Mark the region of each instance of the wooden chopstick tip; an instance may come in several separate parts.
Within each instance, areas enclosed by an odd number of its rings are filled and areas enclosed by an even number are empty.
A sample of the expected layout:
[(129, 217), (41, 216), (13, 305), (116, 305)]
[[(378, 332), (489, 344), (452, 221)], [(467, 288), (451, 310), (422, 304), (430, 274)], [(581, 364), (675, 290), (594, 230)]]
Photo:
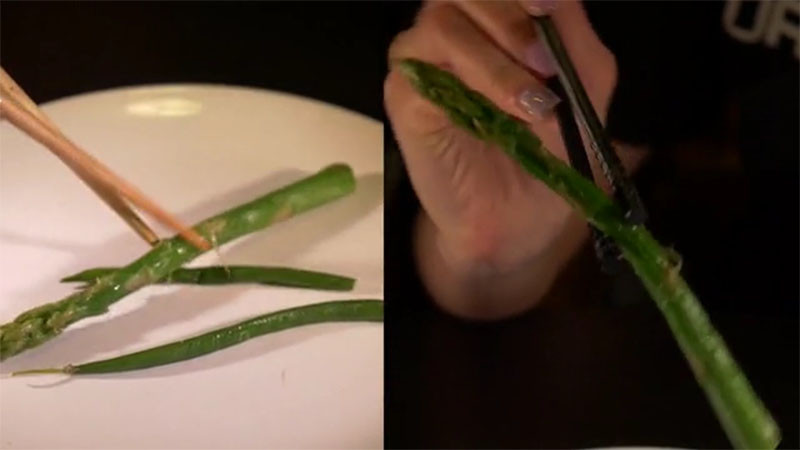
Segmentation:
[(211, 250), (212, 246), (207, 240), (197, 233), (192, 230), (184, 230), (181, 234), (182, 237), (194, 245), (194, 246), (203, 251), (207, 251)]

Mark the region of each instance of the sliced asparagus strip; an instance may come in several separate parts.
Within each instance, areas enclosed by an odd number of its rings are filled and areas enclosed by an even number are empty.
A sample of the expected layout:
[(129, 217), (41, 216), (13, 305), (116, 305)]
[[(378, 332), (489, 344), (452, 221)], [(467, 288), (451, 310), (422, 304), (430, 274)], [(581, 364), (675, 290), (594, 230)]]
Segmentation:
[[(195, 268), (179, 268), (157, 282), (163, 284), (185, 284), (208, 285), (239, 284), (258, 284), (323, 290), (348, 291), (353, 289), (355, 279), (334, 274), (283, 267), (251, 266), (215, 266)], [(61, 282), (83, 282), (87, 288), (106, 275), (120, 269), (115, 267), (101, 267), (86, 270), (62, 279)]]
[(230, 347), (260, 336), (302, 326), (330, 322), (379, 322), (383, 320), (383, 301), (370, 299), (330, 301), (287, 309), (262, 315), (228, 326), (185, 339), (144, 350), (104, 360), (66, 366), (61, 368), (33, 369), (14, 372), (13, 376), (61, 373), (73, 375), (101, 374), (140, 370), (180, 362), (199, 357)]

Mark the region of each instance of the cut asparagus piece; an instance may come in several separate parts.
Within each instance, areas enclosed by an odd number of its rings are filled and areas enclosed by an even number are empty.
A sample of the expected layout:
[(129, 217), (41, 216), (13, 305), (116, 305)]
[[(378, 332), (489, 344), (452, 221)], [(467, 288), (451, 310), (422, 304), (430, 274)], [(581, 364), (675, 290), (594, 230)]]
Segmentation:
[[(128, 265), (101, 278), (90, 287), (58, 301), (40, 306), (23, 313), (11, 322), (0, 326), (0, 361), (39, 345), (59, 335), (67, 326), (85, 318), (104, 314), (112, 304), (129, 294), (143, 287), (157, 282), (203, 252), (178, 236), (161, 242), (144, 255)], [(355, 188), (355, 179), (351, 168), (341, 163), (328, 167), (315, 174), (197, 224), (194, 228), (200, 235), (216, 245), (222, 245), (232, 240), (352, 193)]]
[(644, 226), (631, 224), (625, 218), (621, 209), (593, 183), (551, 154), (525, 124), (502, 111), (483, 95), (470, 89), (453, 75), (425, 62), (410, 59), (398, 62), (399, 68), (420, 94), (443, 110), (453, 123), (479, 138), (500, 148), (527, 171), (545, 184), (570, 204), (598, 229), (615, 240), (662, 313), (731, 442), (738, 448), (775, 448), (780, 440), (780, 430), (727, 348), (721, 336), (714, 328), (702, 306), (680, 274), (680, 259), (675, 252), (660, 245)]
[[(355, 282), (353, 278), (327, 273), (283, 267), (251, 266), (215, 266), (195, 268), (179, 268), (157, 282), (163, 284), (185, 284), (208, 285), (241, 284), (258, 284), (324, 290), (345, 291), (352, 290)], [(115, 267), (101, 267), (86, 270), (62, 279), (61, 282), (85, 282), (84, 288), (90, 286), (103, 277), (119, 269)]]

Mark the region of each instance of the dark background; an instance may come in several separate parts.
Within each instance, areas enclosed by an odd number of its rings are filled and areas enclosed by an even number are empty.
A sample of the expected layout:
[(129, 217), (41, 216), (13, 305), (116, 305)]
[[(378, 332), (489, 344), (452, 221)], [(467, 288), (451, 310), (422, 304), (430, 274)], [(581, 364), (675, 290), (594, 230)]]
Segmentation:
[[(722, 31), (722, 2), (590, 2), (585, 3), (597, 32), (618, 59), (620, 76), (608, 119), (609, 133), (617, 140), (651, 147), (653, 157), (635, 179), (651, 215), (649, 226), (660, 241), (673, 246), (683, 255), (683, 272), (755, 388), (783, 430), (782, 448), (797, 448), (800, 396), (798, 391), (800, 343), (798, 324), (798, 240), (799, 92), (798, 60), (792, 56), (793, 42), (785, 39), (777, 49), (737, 43)], [(465, 324), (436, 310), (418, 281), (409, 249), (411, 222), (418, 208), (394, 141), (387, 137), (386, 300), (386, 440), (388, 448), (586, 448), (617, 445), (636, 445), (690, 448), (726, 448), (730, 446), (659, 312), (634, 277), (605, 278), (589, 246), (578, 255), (539, 308), (515, 319), (495, 324)], [(409, 26), (418, 5), (406, 4), (397, 30)]]
[(182, 82), (222, 83), (280, 90), (318, 99), (354, 110), (378, 119), (382, 117), (382, 80), (385, 72), (384, 53), (390, 35), (382, 17), (386, 11), (376, 2), (38, 2), (3, 1), (0, 10), (0, 58), (3, 66), (36, 102), (41, 102), (94, 90), (138, 84)]

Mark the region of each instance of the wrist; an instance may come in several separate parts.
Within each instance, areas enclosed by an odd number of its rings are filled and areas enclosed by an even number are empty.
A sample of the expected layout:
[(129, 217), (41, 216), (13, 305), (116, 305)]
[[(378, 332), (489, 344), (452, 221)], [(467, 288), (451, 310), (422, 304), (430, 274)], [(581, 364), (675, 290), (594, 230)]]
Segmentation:
[(571, 207), (554, 193), (544, 192), (537, 196), (537, 205), (536, 209), (520, 208), (502, 208), (495, 217), (492, 212), (469, 216), (457, 221), (447, 221), (443, 227), (422, 208), (418, 214), (415, 225), (415, 235), (424, 236), (427, 248), (418, 249), (425, 252), (436, 252), (442, 263), (456, 273), (471, 276), (505, 275), (529, 267), (532, 263), (547, 257), (560, 242), (560, 238), (575, 220), (582, 221)]
[(512, 271), (517, 264), (502, 255), (496, 240), (485, 234), (481, 236), (464, 231), (442, 231), (424, 210), (418, 214), (415, 225), (416, 245), (416, 254), (435, 254), (436, 260), (450, 272), (464, 277), (475, 278), (487, 277), (494, 274), (500, 274)]
[(575, 215), (571, 215), (564, 226), (560, 228), (540, 254), (523, 259), (507, 259), (516, 263), (507, 262), (498, 264), (495, 259), (484, 257), (472, 251), (465, 251), (455, 239), (449, 240), (422, 211), (417, 217), (414, 233), (414, 254), (419, 275), (430, 296), (439, 307), (452, 315), (470, 320), (495, 320), (507, 318), (528, 310), (543, 299), (568, 259), (577, 249), (587, 234), (585, 221)]

